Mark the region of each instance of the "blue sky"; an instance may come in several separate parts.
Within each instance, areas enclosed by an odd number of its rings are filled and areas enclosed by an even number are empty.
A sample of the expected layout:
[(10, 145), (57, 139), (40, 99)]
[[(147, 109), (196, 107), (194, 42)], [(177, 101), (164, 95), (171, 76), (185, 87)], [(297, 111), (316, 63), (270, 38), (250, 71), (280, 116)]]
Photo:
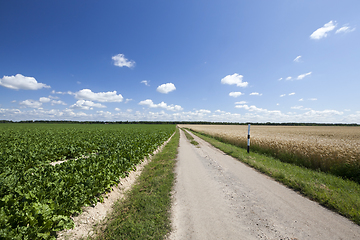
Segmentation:
[(328, 1), (278, 0), (230, 1), (167, 1), (163, 0), (101, 1), (36, 0), (32, 1), (0, 1), (0, 119), (13, 120), (77, 120), (126, 121), (147, 120), (261, 122), (279, 122), (360, 123), (359, 91), (360, 87), (360, 13), (360, 0)]

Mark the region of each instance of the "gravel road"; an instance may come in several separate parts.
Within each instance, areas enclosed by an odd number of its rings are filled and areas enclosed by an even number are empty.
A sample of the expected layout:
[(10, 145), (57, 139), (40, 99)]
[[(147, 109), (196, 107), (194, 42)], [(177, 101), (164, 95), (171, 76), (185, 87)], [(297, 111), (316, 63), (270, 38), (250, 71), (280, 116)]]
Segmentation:
[(169, 239), (296, 239), (360, 239), (360, 227), (343, 217), (302, 196), (231, 157), (216, 149), (206, 142), (194, 136), (195, 140), (199, 142), (199, 147), (190, 144), (182, 131), (181, 133), (178, 160), (176, 170), (177, 179), (175, 185), (172, 212), (172, 222), (174, 231), (170, 234)]

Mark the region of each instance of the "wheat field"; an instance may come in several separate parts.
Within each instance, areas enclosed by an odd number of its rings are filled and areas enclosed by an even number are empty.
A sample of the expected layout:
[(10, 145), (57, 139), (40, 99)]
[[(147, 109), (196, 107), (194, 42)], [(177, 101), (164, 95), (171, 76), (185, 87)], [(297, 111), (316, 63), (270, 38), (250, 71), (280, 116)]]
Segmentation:
[[(360, 178), (360, 127), (342, 126), (274, 126), (252, 125), (250, 134), (251, 138), (250, 149), (254, 149), (261, 152), (266, 153), (278, 158), (283, 161), (293, 163), (315, 169), (319, 169), (326, 172), (331, 172), (341, 176), (346, 176), (350, 178)], [(229, 143), (243, 147), (247, 146), (248, 125), (184, 125), (184, 127), (213, 136)]]

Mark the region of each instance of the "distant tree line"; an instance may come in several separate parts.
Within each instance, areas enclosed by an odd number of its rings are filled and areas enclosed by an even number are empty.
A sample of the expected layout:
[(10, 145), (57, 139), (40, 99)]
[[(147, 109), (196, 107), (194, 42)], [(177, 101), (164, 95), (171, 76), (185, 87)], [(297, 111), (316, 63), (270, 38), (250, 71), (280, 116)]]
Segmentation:
[(346, 124), (344, 123), (297, 123), (295, 122), (281, 123), (265, 122), (267, 123), (249, 122), (242, 123), (240, 122), (219, 122), (197, 121), (81, 121), (59, 120), (34, 120), (18, 121), (4, 120), (0, 120), (0, 123), (36, 123), (59, 124), (75, 124), (73, 123), (80, 124), (191, 124), (214, 125), (249, 125), (247, 124), (256, 125), (282, 126), (360, 126), (359, 124), (355, 123)]

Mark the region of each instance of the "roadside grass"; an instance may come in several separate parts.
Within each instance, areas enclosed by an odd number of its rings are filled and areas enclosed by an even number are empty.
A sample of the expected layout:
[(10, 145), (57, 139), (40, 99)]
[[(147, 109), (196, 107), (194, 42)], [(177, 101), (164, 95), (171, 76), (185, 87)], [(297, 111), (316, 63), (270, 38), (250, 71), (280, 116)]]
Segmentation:
[(95, 230), (95, 237), (90, 239), (95, 239), (99, 240), (106, 239), (163, 239), (171, 230), (170, 218), (171, 202), (171, 192), (174, 180), (174, 172), (175, 160), (177, 156), (177, 151), (179, 140), (179, 130), (177, 129), (175, 134), (162, 151), (156, 154), (153, 158), (151, 162), (147, 164), (131, 190), (127, 192), (125, 198), (114, 204), (113, 211), (109, 218)]
[(292, 164), (282, 162), (275, 158), (260, 154), (251, 152), (248, 154), (246, 150), (242, 148), (226, 143), (220, 141), (208, 135), (192, 131), (194, 134), (203, 139), (222, 151), (243, 162), (278, 181), (326, 207), (348, 218), (360, 226), (360, 185), (357, 183), (331, 174), (309, 169)]
[(185, 134), (185, 135), (190, 142), (192, 144), (196, 146), (200, 144), (196, 141), (194, 139), (187, 131), (187, 130), (181, 128)]

